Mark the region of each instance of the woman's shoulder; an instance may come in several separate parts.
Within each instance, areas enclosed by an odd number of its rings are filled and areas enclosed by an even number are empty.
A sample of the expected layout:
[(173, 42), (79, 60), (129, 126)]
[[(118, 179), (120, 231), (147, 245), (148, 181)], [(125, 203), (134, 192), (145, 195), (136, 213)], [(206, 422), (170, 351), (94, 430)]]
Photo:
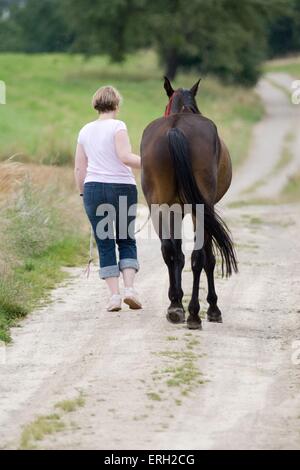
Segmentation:
[(114, 119), (114, 128), (115, 132), (116, 132), (120, 130), (127, 130), (127, 127), (125, 122), (121, 120)]
[(85, 132), (86, 130), (90, 128), (90, 127), (95, 125), (95, 121), (91, 121), (87, 123), (80, 129), (79, 133)]
[(80, 144), (84, 144), (86, 140), (89, 136), (92, 129), (95, 125), (95, 121), (91, 121), (84, 125), (80, 130), (78, 136), (78, 143)]

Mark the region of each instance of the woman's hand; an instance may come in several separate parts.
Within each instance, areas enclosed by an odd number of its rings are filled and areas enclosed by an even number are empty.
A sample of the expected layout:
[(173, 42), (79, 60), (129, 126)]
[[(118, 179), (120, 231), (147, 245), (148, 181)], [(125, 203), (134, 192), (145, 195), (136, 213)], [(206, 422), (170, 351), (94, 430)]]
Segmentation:
[(132, 168), (137, 169), (141, 169), (141, 157), (132, 153), (130, 141), (127, 131), (122, 129), (117, 132), (115, 136), (115, 145), (117, 154), (120, 160), (126, 165)]

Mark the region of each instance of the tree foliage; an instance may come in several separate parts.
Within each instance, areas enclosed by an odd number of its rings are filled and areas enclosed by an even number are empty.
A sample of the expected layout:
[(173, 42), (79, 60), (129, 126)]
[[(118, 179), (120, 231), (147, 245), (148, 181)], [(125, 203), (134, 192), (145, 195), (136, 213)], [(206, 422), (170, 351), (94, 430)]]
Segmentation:
[(268, 41), (269, 47), (269, 53), (270, 57), (282, 56), (287, 54), (299, 52), (300, 50), (300, 0), (292, 0), (291, 2), (287, 2), (285, 10), (283, 10), (282, 14), (270, 25)]
[(185, 0), (0, 0), (0, 12), (10, 12), (3, 15), (0, 21), (0, 50), (21, 50), (27, 52), (71, 51), (89, 54), (107, 54), (115, 61), (122, 61), (126, 54), (142, 48), (150, 47), (155, 48), (166, 73), (170, 78), (174, 77), (179, 68), (195, 68), (201, 73), (213, 73), (225, 81), (251, 84), (255, 82), (259, 76), (261, 63), (266, 57), (300, 50), (300, 0)]
[(61, 2), (58, 0), (29, 0), (25, 1), (15, 0), (0, 0), (0, 11), (4, 12), (0, 24), (0, 50), (17, 51), (21, 51), (30, 53), (41, 52), (54, 52), (67, 50), (73, 40), (72, 35), (66, 25), (65, 18), (61, 15), (60, 6)]
[(147, 38), (146, 32), (150, 32), (148, 27), (146, 13), (148, 0), (65, 0), (62, 2), (62, 11), (65, 16), (68, 11), (68, 18), (69, 28), (73, 31), (75, 38), (73, 45), (73, 50), (83, 52), (90, 54), (95, 53), (101, 53), (108, 54), (115, 61), (120, 61), (124, 59), (126, 53), (131, 52), (137, 49), (152, 44)]
[(79, 50), (108, 53), (114, 60), (122, 60), (126, 53), (138, 48), (149, 45), (156, 48), (167, 75), (173, 79), (179, 67), (195, 67), (203, 73), (213, 73), (227, 81), (251, 84), (255, 82), (259, 75), (261, 63), (267, 55), (268, 47), (267, 43), (269, 23), (280, 15), (288, 0), (191, 0), (187, 2), (183, 0), (66, 0), (66, 6), (71, 13), (70, 24), (76, 38), (74, 46)]

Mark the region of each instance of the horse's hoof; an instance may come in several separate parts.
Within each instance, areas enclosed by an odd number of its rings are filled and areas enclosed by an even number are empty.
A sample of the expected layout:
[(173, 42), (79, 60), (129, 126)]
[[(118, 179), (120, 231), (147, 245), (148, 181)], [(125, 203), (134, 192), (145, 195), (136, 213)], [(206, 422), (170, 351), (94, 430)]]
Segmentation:
[(213, 309), (210, 307), (209, 306), (207, 313), (207, 321), (210, 322), (223, 323), (222, 316), (221, 312), (218, 307), (214, 307), (214, 309)]
[(200, 317), (192, 317), (190, 316), (187, 320), (187, 325), (188, 329), (193, 329), (193, 330), (197, 329), (202, 330), (202, 323)]
[(185, 314), (183, 309), (179, 307), (170, 307), (168, 310), (166, 317), (169, 322), (174, 323), (184, 323), (185, 321)]

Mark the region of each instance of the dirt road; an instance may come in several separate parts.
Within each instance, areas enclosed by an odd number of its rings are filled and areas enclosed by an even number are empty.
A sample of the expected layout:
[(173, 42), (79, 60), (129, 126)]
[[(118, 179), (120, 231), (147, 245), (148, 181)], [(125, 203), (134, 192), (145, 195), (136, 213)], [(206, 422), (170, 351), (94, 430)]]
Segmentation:
[[(292, 79), (279, 74), (265, 77), (257, 87), (267, 108), (267, 117), (255, 128), (252, 148), (249, 157), (235, 178), (232, 188), (222, 205), (226, 218), (235, 236), (240, 264), (240, 273), (228, 280), (217, 279), (217, 290), (224, 324), (203, 323), (203, 331), (188, 331), (185, 325), (170, 325), (165, 318), (167, 299), (167, 272), (162, 260), (158, 241), (144, 242), (139, 238), (139, 249), (142, 266), (138, 279), (138, 285), (144, 305), (143, 312), (124, 311), (109, 315), (105, 310), (106, 294), (95, 267), (89, 280), (85, 279), (80, 268), (72, 270), (72, 279), (54, 291), (52, 304), (28, 317), (20, 327), (13, 330), (13, 343), (6, 348), (6, 358), (0, 366), (0, 448), (35, 447), (45, 449), (273, 449), (300, 449), (300, 366), (295, 342), (300, 340), (299, 263), (300, 237), (299, 205), (264, 204), (265, 197), (273, 198), (280, 193), (288, 178), (299, 165), (300, 134), (296, 132), (300, 114), (300, 107), (292, 106), (285, 90)], [(184, 288), (187, 298), (191, 291), (191, 274), (187, 260), (184, 276)], [(284, 146), (288, 146), (291, 156), (285, 165), (280, 164)], [(206, 309), (204, 275), (200, 295), (203, 313)], [(256, 200), (256, 204), (239, 206), (238, 202)], [(51, 434), (48, 423), (55, 423)]]

